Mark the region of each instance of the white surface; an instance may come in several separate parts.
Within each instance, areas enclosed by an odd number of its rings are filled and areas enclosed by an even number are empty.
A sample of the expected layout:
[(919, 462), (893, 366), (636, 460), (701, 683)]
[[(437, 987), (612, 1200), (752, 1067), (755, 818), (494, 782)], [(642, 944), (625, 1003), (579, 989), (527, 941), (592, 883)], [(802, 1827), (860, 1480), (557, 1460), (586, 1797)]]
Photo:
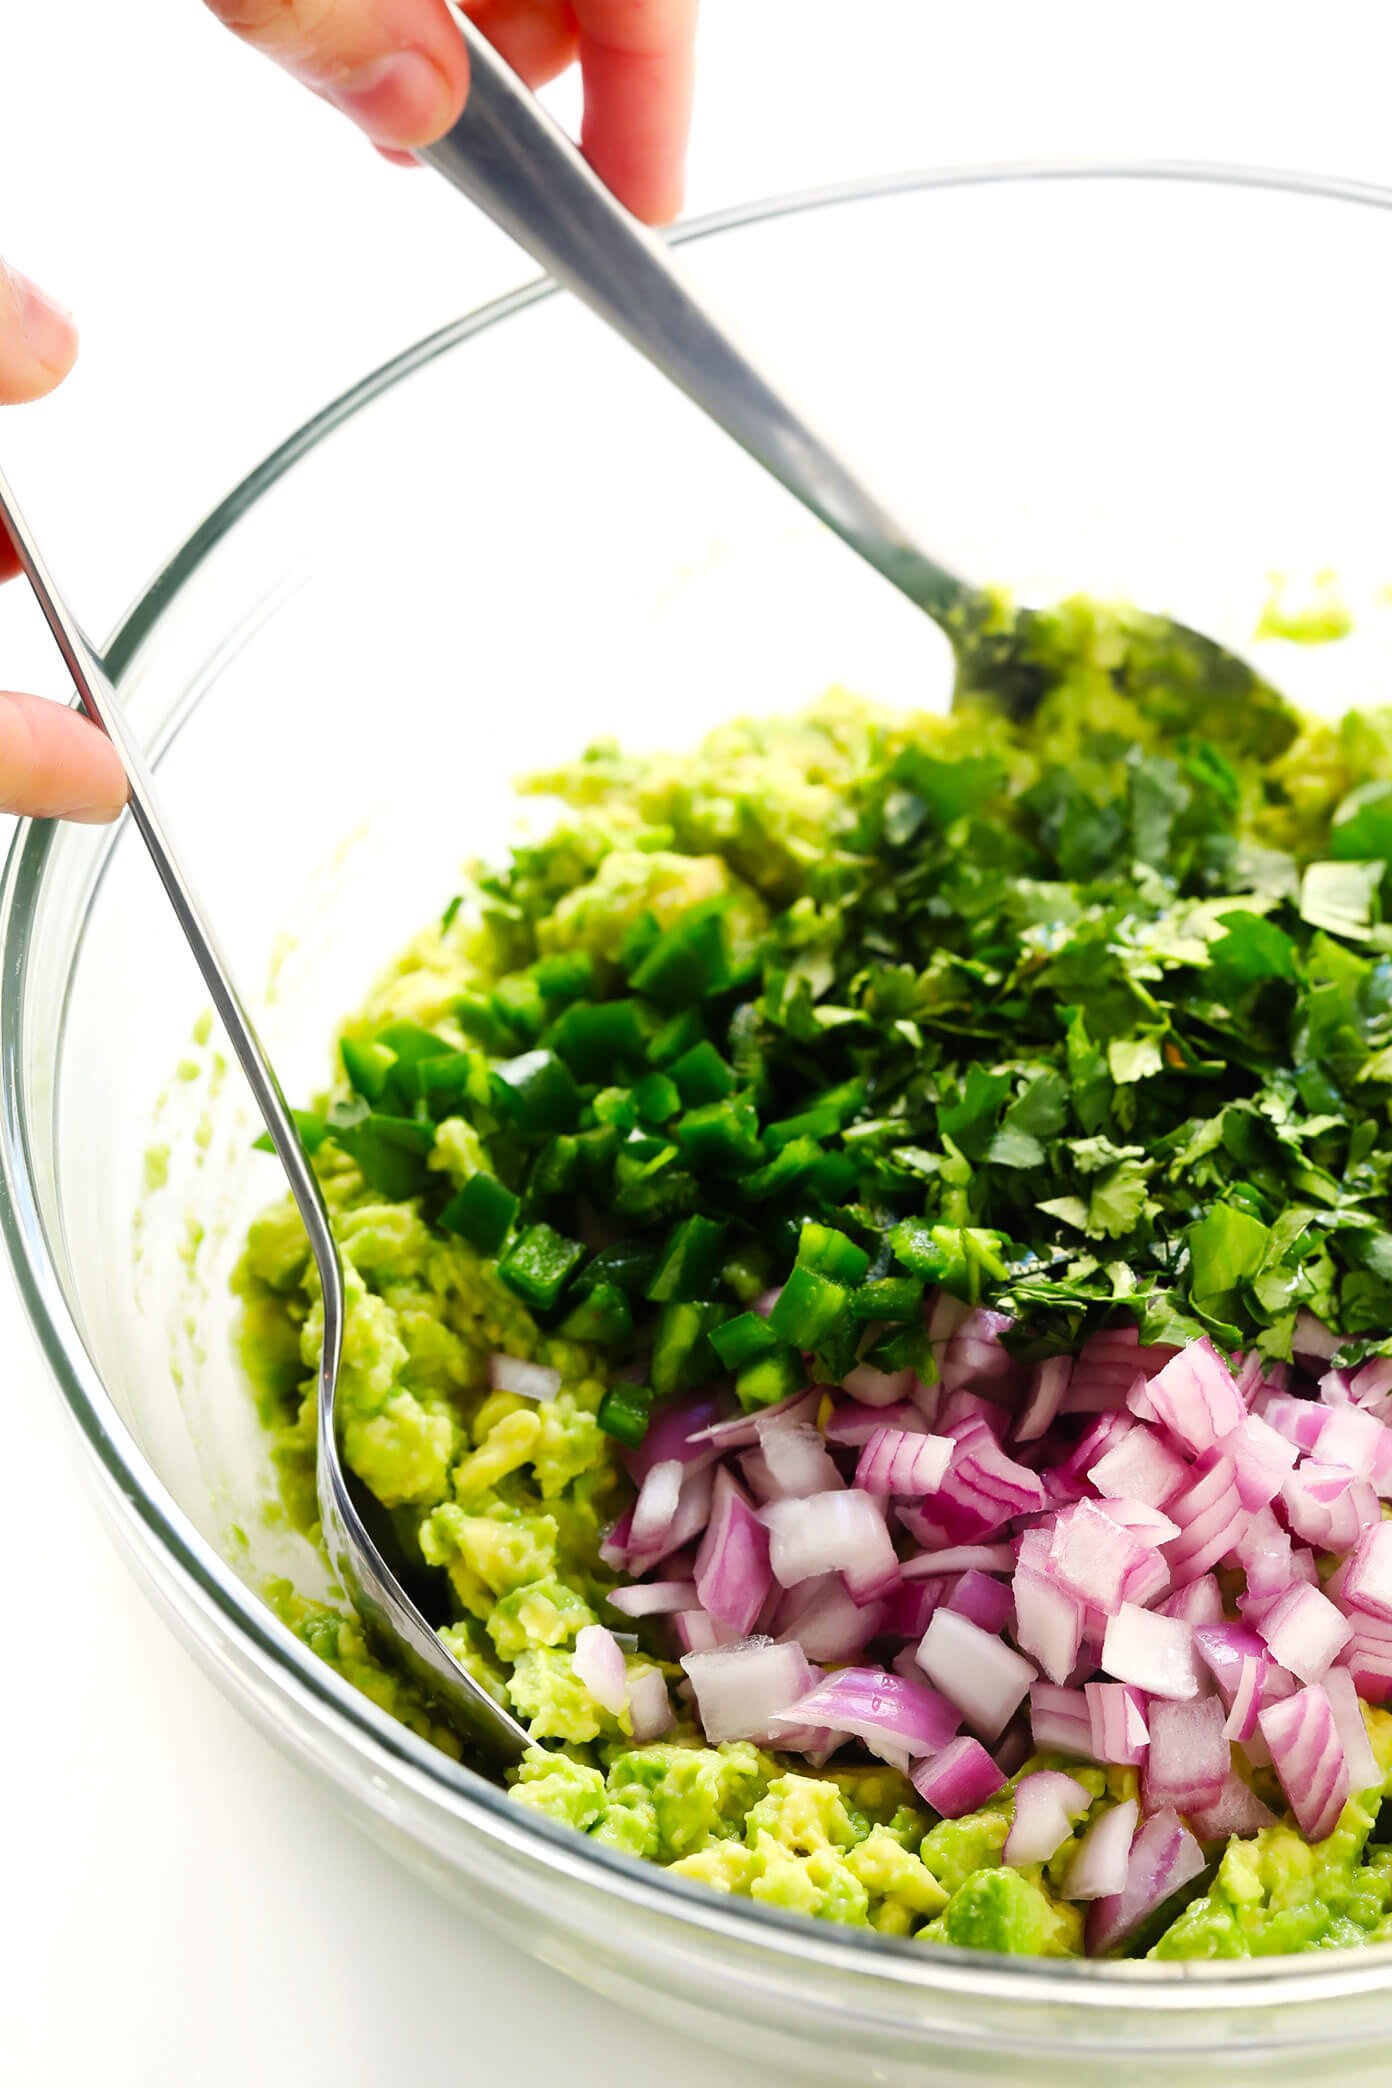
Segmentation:
[[(24, 2084), (289, 2088), (306, 2078), (363, 2088), (391, 2079), (595, 2083), (659, 2068), (667, 2088), (746, 2079), (698, 2049), (679, 2050), (455, 1921), (365, 1843), (220, 1700), (147, 1610), (104, 1540), (8, 1278), (0, 1276), (0, 1352), (7, 1358), (5, 1515), (0, 1520), (8, 1688), (0, 1738), (6, 1901), (0, 1998), (0, 2080)], [(9, 255), (79, 310), (86, 344), (76, 379), (46, 406), (3, 415), (3, 452), (87, 620), (106, 629), (163, 556), (237, 476), (327, 397), (394, 349), (527, 272), (506, 244), (423, 177), (392, 173), (332, 117), (221, 36), (192, 0), (75, 0), (25, 7), (0, 5), (0, 234)], [(691, 207), (895, 165), (1040, 156), (1183, 156), (1288, 164), (1392, 183), (1387, 107), (1392, 31), (1380, 0), (1181, 0), (1122, 8), (1103, 0), (707, 0)], [(0, 683), (61, 689), (34, 613), (13, 589), (0, 605)]]

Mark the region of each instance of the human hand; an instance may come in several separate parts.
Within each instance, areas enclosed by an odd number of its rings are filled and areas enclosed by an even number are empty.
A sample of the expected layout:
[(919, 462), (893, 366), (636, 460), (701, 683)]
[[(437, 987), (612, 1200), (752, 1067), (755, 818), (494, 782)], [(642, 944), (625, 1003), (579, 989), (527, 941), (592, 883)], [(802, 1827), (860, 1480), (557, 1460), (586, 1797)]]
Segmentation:
[[(101, 730), (70, 707), (32, 695), (0, 691), (0, 808), (1, 812), (101, 823), (115, 818), (126, 801), (126, 782), (118, 755)], [(0, 262), (0, 404), (14, 405), (37, 399), (57, 386), (77, 356), (77, 337), (71, 319), (23, 277)], [(0, 523), (0, 581), (13, 576), (20, 567)]]
[[(581, 146), (597, 173), (630, 209), (650, 223), (666, 222), (680, 210), (691, 101), (697, 0), (464, 0), (464, 11), (532, 87), (541, 86), (578, 60), (585, 94)], [(436, 139), (456, 121), (468, 92), (468, 58), (444, 0), (207, 0), (214, 13), (239, 35), (274, 58), (356, 122), (379, 148), (396, 157)]]

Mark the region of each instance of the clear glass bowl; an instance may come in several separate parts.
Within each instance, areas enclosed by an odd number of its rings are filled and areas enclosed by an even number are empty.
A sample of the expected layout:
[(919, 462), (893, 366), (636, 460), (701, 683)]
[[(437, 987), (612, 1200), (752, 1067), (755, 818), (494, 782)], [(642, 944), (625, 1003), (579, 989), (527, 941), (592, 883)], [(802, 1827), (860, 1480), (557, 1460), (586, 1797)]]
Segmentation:
[[(946, 693), (945, 651), (932, 631), (574, 305), (535, 287), (446, 329), (335, 404), (240, 487), (159, 576), (113, 640), (109, 656), (241, 978), (263, 982), (264, 1033), (293, 1094), (323, 1079), (333, 1027), (408, 935), (449, 899), (460, 859), (501, 847), (516, 822), (509, 777), (601, 734), (680, 743), (734, 711), (799, 705), (835, 679), (904, 702)], [(347, 1812), (468, 1908), (553, 1965), (669, 2024), (768, 2057), (773, 2069), (888, 2082), (1023, 2077), (1039, 2082), (1165, 2081), (1197, 2063), (1209, 2078), (1374, 2079), (1392, 2022), (1392, 1949), (1225, 1967), (1016, 1963), (871, 1938), (712, 1896), (551, 1828), (381, 1715), (282, 1630), (255, 1592), (273, 1570), (313, 1582), (313, 1556), (272, 1514), (264, 1447), (236, 1371), (227, 1277), (246, 1218), (278, 1188), (272, 1161), (253, 1154), (247, 1099), (200, 1024), (200, 985), (128, 822), (117, 830), (21, 828), (0, 889), (4, 1214), (11, 1254), (58, 1387), (86, 1439), (101, 1498), (144, 1581), (188, 1644), (259, 1725), (338, 1793)], [(954, 564), (1041, 596), (1067, 587), (1120, 592), (1239, 641), (1249, 633), (1272, 569), (1337, 568), (1371, 594), (1392, 457), (1382, 316), (1392, 257), (1392, 195), (1238, 172), (1133, 168), (915, 176), (741, 211), (693, 232), (689, 266)], [(1332, 655), (1305, 669), (1331, 702), (1343, 692)]]

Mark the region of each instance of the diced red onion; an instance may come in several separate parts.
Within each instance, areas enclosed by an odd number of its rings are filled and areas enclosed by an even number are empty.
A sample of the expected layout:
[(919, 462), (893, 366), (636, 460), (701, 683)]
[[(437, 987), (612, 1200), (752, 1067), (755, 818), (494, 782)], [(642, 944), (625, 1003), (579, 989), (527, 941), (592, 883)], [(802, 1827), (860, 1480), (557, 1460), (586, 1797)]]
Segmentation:
[(1215, 1577), (1210, 1573), (1188, 1583), (1159, 1605), (1162, 1614), (1180, 1619), (1192, 1626), (1219, 1622), (1224, 1613), (1222, 1592)]
[(841, 1379), (842, 1389), (860, 1404), (874, 1408), (885, 1408), (907, 1400), (914, 1381), (914, 1373), (909, 1367), (889, 1374), (863, 1363), (855, 1366)]
[(1200, 1846), (1171, 1809), (1154, 1813), (1138, 1830), (1129, 1853), (1126, 1881), (1120, 1893), (1097, 1898), (1090, 1908), (1086, 1931), (1088, 1954), (1101, 1957), (1127, 1940), (1153, 1912), (1202, 1871), (1206, 1863)]
[(935, 1686), (961, 1713), (965, 1722), (987, 1741), (996, 1739), (1025, 1697), (1037, 1674), (1032, 1664), (1020, 1654), (961, 1615), (943, 1606), (933, 1614), (918, 1650), (918, 1662)]
[(1108, 1807), (1095, 1818), (1081, 1839), (1064, 1879), (1063, 1893), (1070, 1901), (1089, 1901), (1120, 1895), (1126, 1882), (1130, 1852), (1139, 1817), (1139, 1803), (1133, 1798)]
[(943, 1482), (928, 1504), (958, 1543), (984, 1541), (1018, 1516), (1042, 1511), (1047, 1504), (1045, 1490), (1037, 1474), (1008, 1457), (984, 1430), (965, 1444), (961, 1443)]
[(1392, 1523), (1380, 1520), (1362, 1533), (1349, 1559), (1343, 1581), (1343, 1598), (1347, 1605), (1392, 1624)]
[(1294, 1354), (1320, 1360), (1329, 1360), (1338, 1351), (1342, 1338), (1304, 1307), (1298, 1311), (1292, 1338), (1292, 1349)]
[(942, 1399), (941, 1387), (935, 1382), (925, 1382), (916, 1376), (909, 1392), (909, 1402), (921, 1416), (928, 1427), (933, 1427)]
[(788, 1709), (781, 1722), (826, 1726), (859, 1739), (872, 1752), (889, 1760), (935, 1754), (944, 1749), (957, 1730), (959, 1719), (952, 1705), (927, 1683), (875, 1668), (851, 1666), (827, 1676)]
[(1150, 1742), (1146, 1756), (1143, 1783), (1143, 1804), (1147, 1813), (1171, 1806), (1182, 1812), (1217, 1801), (1231, 1767), (1230, 1745), (1224, 1731), (1225, 1713), (1218, 1696), (1204, 1696), (1185, 1703), (1158, 1698), (1150, 1704), (1148, 1714)]
[(1361, 1407), (1370, 1407), (1379, 1411), (1392, 1392), (1392, 1356), (1373, 1356), (1361, 1365), (1353, 1375), (1350, 1384), (1351, 1398)]
[(730, 1629), (741, 1634), (749, 1632), (759, 1616), (771, 1588), (768, 1535), (753, 1506), (728, 1469), (721, 1468), (716, 1475), (710, 1518), (695, 1562), (694, 1579), (702, 1608)]
[(940, 1752), (915, 1766), (910, 1780), (929, 1807), (945, 1818), (958, 1818), (976, 1811), (1002, 1789), (1006, 1780), (996, 1763), (976, 1739), (964, 1736), (953, 1741)]
[(835, 1447), (860, 1448), (882, 1427), (890, 1427), (918, 1434), (927, 1434), (927, 1425), (919, 1409), (906, 1401), (885, 1409), (871, 1409), (851, 1402), (837, 1407), (829, 1417), (824, 1433), (827, 1442)]
[(1073, 1368), (1073, 1359), (1065, 1355), (1054, 1355), (1036, 1364), (1032, 1373), (1027, 1400), (1015, 1424), (1014, 1435), (1017, 1442), (1032, 1442), (1045, 1435), (1061, 1409)]
[(1131, 1405), (1133, 1397), (1144, 1405), (1145, 1418), (1153, 1418), (1153, 1412), (1144, 1393), (1145, 1377), (1135, 1367), (1134, 1362), (1118, 1366), (1088, 1366), (1080, 1360), (1076, 1365), (1063, 1400), (1062, 1411), (1066, 1414), (1090, 1413), (1118, 1415), (1127, 1410), (1136, 1411)]
[(995, 1381), (1007, 1375), (1012, 1367), (1012, 1358), (1002, 1345), (1001, 1337), (1014, 1324), (1010, 1316), (982, 1307), (970, 1309), (948, 1339), (940, 1363), (939, 1374), (944, 1390), (950, 1392), (982, 1382)]
[(602, 1563), (614, 1571), (630, 1571), (628, 1547), (633, 1518), (633, 1506), (630, 1505), (601, 1539), (597, 1552)]
[(1351, 1790), (1349, 1770), (1328, 1693), (1317, 1682), (1262, 1710), (1258, 1717), (1261, 1734), (1270, 1750), (1279, 1781), (1304, 1836), (1313, 1843), (1324, 1839), (1333, 1829)]
[(1229, 1367), (1206, 1337), (1185, 1346), (1146, 1386), (1150, 1406), (1176, 1443), (1197, 1457), (1243, 1423), (1247, 1410)]
[(1259, 1352), (1253, 1349), (1235, 1360), (1236, 1382), (1240, 1395), (1249, 1407), (1256, 1393), (1265, 1380), (1265, 1363)]
[(633, 1582), (615, 1589), (606, 1597), (611, 1606), (630, 1618), (674, 1613), (699, 1607), (695, 1584), (690, 1581)]
[(929, 1580), (902, 1579), (883, 1599), (880, 1629), (885, 1636), (910, 1638), (916, 1641), (921, 1637), (933, 1612), (947, 1597), (953, 1585), (951, 1575)]
[(1278, 1700), (1280, 1695), (1293, 1693), (1295, 1685), (1294, 1678), (1290, 1676), (1288, 1688), (1283, 1681), (1280, 1689), (1269, 1689), (1268, 1685), (1276, 1675), (1286, 1678), (1286, 1671), (1278, 1668), (1268, 1658), (1244, 1656), (1240, 1664), (1236, 1684), (1231, 1697), (1224, 1729), (1228, 1739), (1249, 1748), (1256, 1731), (1258, 1715), (1266, 1702)]
[(1344, 1668), (1332, 1668), (1322, 1679), (1344, 1755), (1352, 1792), (1359, 1793), (1377, 1788), (1380, 1796), (1385, 1779), (1371, 1744), (1363, 1712), (1353, 1680)]
[(934, 1294), (927, 1311), (926, 1334), (929, 1344), (936, 1350), (940, 1350), (969, 1316), (973, 1309), (967, 1302), (960, 1300), (947, 1290), (939, 1289)]
[(1137, 1765), (1142, 1761), (1149, 1743), (1149, 1729), (1145, 1713), (1145, 1700), (1141, 1692), (1129, 1684), (1089, 1681), (1083, 1687), (1090, 1723), (1090, 1748), (1096, 1761), (1119, 1765)]
[(701, 1609), (696, 1608), (675, 1614), (673, 1626), (678, 1645), (683, 1653), (702, 1653), (736, 1643), (736, 1636)]
[(1229, 1836), (1250, 1837), (1275, 1823), (1275, 1816), (1235, 1768), (1230, 1770), (1216, 1798), (1206, 1804), (1189, 1808), (1189, 1825), (1201, 1841), (1227, 1840)]
[(1319, 1681), (1352, 1636), (1352, 1627), (1327, 1596), (1306, 1583), (1296, 1583), (1277, 1599), (1255, 1627), (1276, 1661), (1306, 1683)]
[(681, 1663), (691, 1682), (702, 1729), (713, 1746), (732, 1739), (766, 1740), (773, 1737), (773, 1720), (807, 1695), (816, 1678), (798, 1645), (751, 1637), (707, 1652), (686, 1653)]
[(1139, 1425), (1128, 1413), (1109, 1412), (1096, 1415), (1088, 1424), (1070, 1451), (1052, 1466), (1054, 1476), (1072, 1478), (1081, 1477), (1109, 1450), (1119, 1445)]
[(612, 1632), (602, 1625), (585, 1625), (577, 1634), (572, 1660), (575, 1674), (594, 1699), (606, 1710), (615, 1715), (623, 1711), (628, 1698), (625, 1655)]
[(955, 1445), (946, 1437), (882, 1427), (873, 1433), (862, 1449), (855, 1475), (856, 1486), (874, 1495), (921, 1496), (937, 1490), (946, 1475)]
[(859, 1489), (818, 1494), (803, 1500), (769, 1503), (759, 1512), (770, 1537), (770, 1558), (774, 1576), (785, 1588), (835, 1570), (845, 1574), (850, 1592), (859, 1600), (870, 1601), (887, 1590), (899, 1578), (898, 1562), (883, 1515), (873, 1498)]
[(1046, 1571), (1079, 1600), (1111, 1615), (1121, 1606), (1127, 1577), (1138, 1564), (1144, 1564), (1143, 1546), (1124, 1528), (1092, 1501), (1084, 1501), (1057, 1515), (1051, 1537)]
[(1127, 1603), (1108, 1622), (1102, 1650), (1102, 1666), (1108, 1675), (1142, 1689), (1150, 1696), (1183, 1702), (1199, 1696), (1201, 1685), (1197, 1672), (1192, 1628), (1179, 1619), (1154, 1614)]
[(820, 1433), (810, 1422), (784, 1419), (760, 1429), (758, 1446), (779, 1498), (804, 1498), (813, 1494), (841, 1488), (845, 1484)]
[(1379, 1621), (1359, 1615), (1359, 1627), (1345, 1649), (1343, 1662), (1361, 1697), (1374, 1705), (1385, 1706), (1392, 1702), (1392, 1637), (1382, 1636), (1382, 1630), (1369, 1629)]
[(1377, 1524), (1381, 1514), (1377, 1494), (1369, 1481), (1358, 1479), (1344, 1467), (1328, 1465), (1308, 1454), (1288, 1477), (1282, 1489), (1283, 1512), (1292, 1531), (1316, 1548), (1343, 1551), (1355, 1545), (1362, 1530)]
[(1304, 1453), (1313, 1452), (1324, 1423), (1326, 1410), (1314, 1401), (1285, 1394), (1275, 1394), (1261, 1400), (1259, 1410), (1263, 1419)]
[(1027, 1866), (1049, 1861), (1072, 1834), (1075, 1822), (1089, 1810), (1092, 1794), (1075, 1778), (1063, 1772), (1043, 1770), (1024, 1776), (1015, 1788), (1013, 1816), (1002, 1851), (1002, 1861), (1009, 1866)]
[(1140, 1344), (1138, 1327), (1132, 1322), (1097, 1330), (1088, 1337), (1083, 1346), (1083, 1353), (1089, 1361), (1119, 1363), (1130, 1361), (1136, 1369), (1149, 1378), (1159, 1373), (1178, 1351), (1175, 1346), (1166, 1344)]
[(983, 1429), (998, 1443), (1003, 1442), (1009, 1423), (1009, 1416), (1005, 1408), (996, 1401), (964, 1389), (958, 1389), (941, 1400), (938, 1421), (939, 1432), (949, 1435), (963, 1444), (978, 1437)]
[(1254, 1511), (1266, 1506), (1277, 1497), (1299, 1454), (1296, 1446), (1257, 1414), (1248, 1414), (1242, 1424), (1221, 1440), (1221, 1452), (1232, 1459), (1240, 1501), (1246, 1510)]
[(1241, 1685), (1245, 1664), (1252, 1663), (1263, 1669), (1271, 1658), (1264, 1643), (1251, 1627), (1221, 1619), (1195, 1624), (1192, 1634), (1194, 1649), (1213, 1677), (1223, 1702), (1230, 1707)]
[(654, 1464), (674, 1460), (683, 1464), (714, 1462), (718, 1451), (708, 1441), (699, 1439), (701, 1432), (714, 1424), (722, 1409), (722, 1395), (714, 1391), (702, 1391), (677, 1400), (658, 1404), (641, 1443), (623, 1452), (623, 1465), (635, 1486), (640, 1486)]
[(757, 1443), (761, 1431), (776, 1419), (784, 1421), (814, 1416), (820, 1395), (819, 1388), (814, 1386), (792, 1394), (775, 1405), (748, 1414), (740, 1413), (696, 1431), (687, 1439), (692, 1443), (712, 1445), (721, 1455), (730, 1450), (751, 1447)]
[(641, 1746), (658, 1738), (674, 1724), (674, 1716), (665, 1680), (658, 1669), (650, 1667), (639, 1671), (629, 1683), (628, 1708), (633, 1738)]
[(1015, 1635), (1023, 1651), (1029, 1655), (1052, 1683), (1064, 1684), (1078, 1660), (1084, 1625), (1083, 1604), (1060, 1583), (1022, 1563), (1017, 1567), (1012, 1584), (1015, 1613)]
[(861, 1605), (854, 1602), (838, 1574), (829, 1574), (816, 1580), (804, 1581), (784, 1597), (774, 1616), (776, 1635), (797, 1640), (810, 1660), (820, 1664), (838, 1665), (855, 1657), (880, 1630), (886, 1607), (882, 1601)]
[(1235, 1548), (1235, 1556), (1245, 1575), (1249, 1591), (1259, 1597), (1279, 1593), (1297, 1576), (1292, 1566), (1292, 1546), (1289, 1534), (1280, 1528), (1269, 1508), (1250, 1516)]
[(1014, 1555), (1008, 1543), (987, 1545), (955, 1545), (905, 1561), (902, 1570), (905, 1579), (929, 1578), (977, 1569), (983, 1572), (1009, 1572), (1014, 1564)]
[(1189, 1479), (1189, 1466), (1157, 1430), (1140, 1423), (1112, 1445), (1088, 1470), (1088, 1476), (1101, 1494), (1143, 1501), (1162, 1509)]
[(1331, 1409), (1325, 1416), (1316, 1445), (1317, 1459), (1326, 1464), (1345, 1467), (1358, 1478), (1369, 1480), (1373, 1478), (1386, 1437), (1385, 1425), (1363, 1408), (1351, 1405)]
[[(659, 1532), (650, 1542), (640, 1545), (634, 1541), (631, 1530), (626, 1553), (617, 1563), (634, 1575), (641, 1575), (666, 1558), (688, 1546), (703, 1531), (710, 1514), (715, 1474), (712, 1465), (689, 1464), (676, 1466), (680, 1476), (678, 1498), (675, 1511), (665, 1530)], [(615, 1563), (603, 1552), (606, 1563)], [(663, 1468), (654, 1466), (654, 1474)]]
[(1089, 1761), (1094, 1759), (1091, 1742), (1091, 1722), (1082, 1688), (1065, 1688), (1041, 1681), (1032, 1685), (1029, 1694), (1029, 1714), (1034, 1743), (1039, 1750), (1067, 1753)]
[(493, 1390), (545, 1403), (554, 1400), (560, 1390), (561, 1378), (559, 1371), (550, 1367), (496, 1353), (489, 1357), (488, 1365), (489, 1381)]
[(946, 1600), (945, 1607), (964, 1616), (988, 1633), (997, 1634), (1005, 1630), (1013, 1615), (1013, 1598), (1008, 1585), (976, 1569), (967, 1569), (956, 1582)]
[(639, 1555), (664, 1545), (675, 1518), (684, 1474), (684, 1465), (674, 1458), (652, 1465), (642, 1483), (634, 1507), (628, 1542), (630, 1554)]
[(753, 1501), (761, 1506), (767, 1502), (785, 1497), (771, 1473), (762, 1450), (755, 1448), (737, 1454), (736, 1459), (743, 1482)]
[(1182, 1535), (1164, 1548), (1164, 1557), (1177, 1587), (1206, 1573), (1232, 1549), (1242, 1531), (1244, 1515), (1232, 1460), (1220, 1454), (1195, 1483), (1167, 1504), (1167, 1512), (1182, 1525)]

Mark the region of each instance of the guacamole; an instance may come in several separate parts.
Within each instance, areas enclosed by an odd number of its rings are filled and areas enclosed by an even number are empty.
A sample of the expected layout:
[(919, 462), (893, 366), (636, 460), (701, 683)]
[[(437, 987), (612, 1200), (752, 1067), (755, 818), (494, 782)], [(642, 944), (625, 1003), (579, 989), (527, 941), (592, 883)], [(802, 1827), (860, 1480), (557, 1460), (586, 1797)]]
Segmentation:
[[(662, 1454), (672, 1415), (749, 1430), (722, 1498), (757, 1554), (780, 1493), (760, 1415), (796, 1413), (798, 1454), (881, 1501), (889, 1568), (873, 1588), (819, 1576), (822, 1626), (850, 1600), (868, 1621), (852, 1653), (815, 1652), (806, 1688), (867, 1657), (926, 1687), (911, 1656), (931, 1613), (909, 1555), (964, 1549), (945, 1602), (1001, 1651), (1029, 1641), (1006, 1538), (1099, 1492), (1086, 1464), (1161, 1421), (1129, 1388), (1194, 1343), (1243, 1365), (1237, 1381), (1269, 1434), (1309, 1432), (1255, 1515), (1332, 1590), (1379, 1515), (1374, 1464), (1348, 1470), (1297, 1407), (1383, 1418), (1377, 1377), (1392, 1328), (1392, 929), (1383, 918), (1392, 838), (1392, 718), (1375, 712), (1326, 728), (1265, 701), (1244, 721), (1167, 671), (1157, 627), (1133, 613), (1073, 602), (1034, 626), (1046, 695), (1024, 724), (969, 703), (952, 716), (892, 717), (837, 691), (804, 716), (728, 724), (687, 754), (634, 757), (606, 744), (527, 785), (565, 807), (550, 834), (473, 873), (343, 1027), (333, 1085), (299, 1118), (333, 1217), (349, 1285), (340, 1403), (344, 1458), (388, 1515), (405, 1559), (435, 1592), (443, 1642), (526, 1726), (535, 1745), (509, 1781), (516, 1803), (714, 1891), (923, 1942), (1050, 1957), (1103, 1948), (1164, 1959), (1249, 1955), (1385, 1940), (1392, 1932), (1392, 1839), (1379, 1808), (1392, 1766), (1392, 1718), (1364, 1709), (1379, 1780), (1349, 1791), (1331, 1831), (1307, 1839), (1253, 1718), (1222, 1760), (1265, 1825), (1224, 1828), (1210, 1801), (1166, 1800), (1140, 1754), (1097, 1762), (1067, 1737), (1078, 1648), (1027, 1707), (1010, 1711), (965, 1811), (914, 1769), (921, 1750), (778, 1726), (710, 1744), (710, 1701), (693, 1685), (703, 1650), (796, 1638), (786, 1581), (742, 1630), (717, 1629), (691, 1589), (709, 1580), (710, 1495), (685, 1536), (674, 1525), (686, 1439)], [(319, 1300), (304, 1232), (287, 1202), (252, 1225), (239, 1271), (244, 1351), (290, 1512), (312, 1533)], [(1076, 1886), (1092, 1829), (1127, 1803), (1170, 1806), (1192, 1860), (1164, 1902), (1098, 1931)], [(432, 1706), (372, 1656), (354, 1618), (278, 1584), (270, 1599), (302, 1639), (389, 1712), (452, 1754), (461, 1749)], [(1014, 1487), (1019, 1527), (920, 1483), (862, 1481), (875, 1416), (919, 1458), (946, 1416), (955, 1459)], [(1180, 1627), (1255, 1617), (1256, 1568), (1234, 1537), (1187, 1582), (1173, 1554), (1181, 1526), (1155, 1505), (1147, 1541), (1171, 1554)], [(1044, 1773), (1082, 1786), (1051, 1847), (1011, 1852)], [(1024, 1449), (1002, 1417), (1083, 1357), (1095, 1363)], [(1359, 1694), (1378, 1704), (1385, 1623), (1350, 1610)], [(636, 1515), (655, 1467), (674, 1470), (663, 1551), (647, 1556)], [(622, 1615), (610, 1596), (652, 1581), (656, 1606)], [(621, 1665), (613, 1687), (597, 1681), (595, 1637)], [(1079, 1603), (1085, 1654), (1108, 1620)]]

